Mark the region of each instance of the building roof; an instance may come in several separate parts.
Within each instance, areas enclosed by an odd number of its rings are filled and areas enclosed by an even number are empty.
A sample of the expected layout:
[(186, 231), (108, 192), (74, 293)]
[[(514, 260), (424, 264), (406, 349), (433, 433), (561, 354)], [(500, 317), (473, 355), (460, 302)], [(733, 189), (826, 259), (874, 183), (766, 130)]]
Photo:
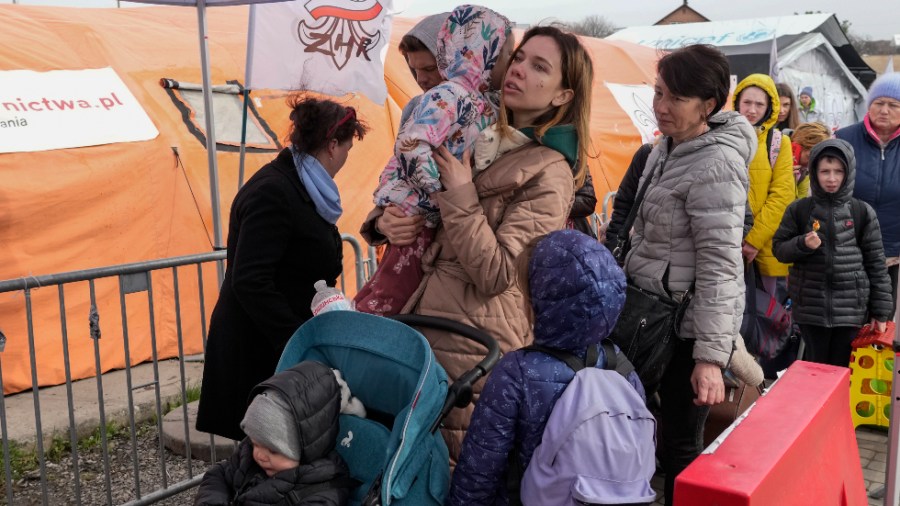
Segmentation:
[(655, 25), (661, 25), (681, 23), (708, 22), (710, 20), (688, 5), (688, 0), (684, 0), (682, 5), (678, 7), (656, 22)]

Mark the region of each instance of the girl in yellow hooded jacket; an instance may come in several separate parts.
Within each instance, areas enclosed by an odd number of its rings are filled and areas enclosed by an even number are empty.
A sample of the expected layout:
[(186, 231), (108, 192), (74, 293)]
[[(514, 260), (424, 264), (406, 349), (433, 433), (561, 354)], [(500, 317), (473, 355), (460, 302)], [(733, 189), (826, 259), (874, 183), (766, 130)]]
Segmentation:
[(770, 161), (770, 153), (766, 146), (769, 132), (776, 125), (780, 110), (780, 102), (774, 81), (766, 74), (752, 74), (740, 82), (735, 90), (734, 109), (744, 116), (757, 131), (759, 148), (749, 166), (749, 202), (754, 218), (754, 223), (743, 244), (743, 253), (747, 261), (755, 261), (766, 291), (776, 297), (776, 283), (779, 278), (785, 278), (788, 273), (788, 265), (778, 262), (772, 251), (772, 239), (782, 219), (785, 209), (795, 198), (795, 181), (793, 175), (793, 156), (788, 136), (781, 136), (781, 147), (773, 165)]

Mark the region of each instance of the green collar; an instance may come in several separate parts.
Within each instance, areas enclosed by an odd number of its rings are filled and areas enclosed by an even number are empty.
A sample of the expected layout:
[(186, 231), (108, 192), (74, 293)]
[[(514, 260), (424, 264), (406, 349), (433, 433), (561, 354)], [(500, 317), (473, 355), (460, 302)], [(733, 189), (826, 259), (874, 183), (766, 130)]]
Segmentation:
[(551, 127), (540, 139), (535, 138), (533, 127), (526, 127), (519, 130), (528, 137), (536, 141), (540, 144), (553, 149), (562, 154), (571, 166), (575, 166), (578, 158), (578, 137), (574, 125), (568, 124)]

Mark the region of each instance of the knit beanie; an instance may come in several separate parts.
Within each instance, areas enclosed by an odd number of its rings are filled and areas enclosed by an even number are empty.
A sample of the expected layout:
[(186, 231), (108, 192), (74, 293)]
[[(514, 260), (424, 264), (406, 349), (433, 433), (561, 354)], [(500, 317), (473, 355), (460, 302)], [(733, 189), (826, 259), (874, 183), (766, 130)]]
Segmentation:
[(254, 441), (293, 460), (300, 461), (301, 450), (297, 426), (291, 407), (274, 389), (267, 389), (255, 397), (247, 409), (246, 413), (240, 425), (241, 429)]
[(900, 100), (900, 72), (895, 72), (884, 74), (874, 81), (869, 90), (867, 101), (867, 108), (870, 107), (873, 101), (879, 98), (886, 97), (891, 98), (896, 100)]
[(814, 99), (813, 94), (813, 90), (811, 86), (806, 86), (805, 88), (804, 86), (798, 96), (799, 98), (799, 95), (806, 95), (810, 97), (810, 99)]

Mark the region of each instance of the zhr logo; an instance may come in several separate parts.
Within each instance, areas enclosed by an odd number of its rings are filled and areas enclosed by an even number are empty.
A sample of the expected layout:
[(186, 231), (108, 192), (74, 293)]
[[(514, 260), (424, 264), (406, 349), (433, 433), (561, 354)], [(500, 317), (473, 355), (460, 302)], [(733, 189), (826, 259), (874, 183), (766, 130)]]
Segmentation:
[(317, 52), (329, 55), (339, 71), (353, 58), (363, 58), (371, 62), (369, 53), (380, 43), (382, 35), (379, 29), (370, 34), (361, 24), (375, 19), (381, 14), (383, 9), (378, 0), (311, 0), (304, 5), (315, 22), (308, 25), (301, 20), (297, 28), (299, 39), (305, 46), (304, 52)]

